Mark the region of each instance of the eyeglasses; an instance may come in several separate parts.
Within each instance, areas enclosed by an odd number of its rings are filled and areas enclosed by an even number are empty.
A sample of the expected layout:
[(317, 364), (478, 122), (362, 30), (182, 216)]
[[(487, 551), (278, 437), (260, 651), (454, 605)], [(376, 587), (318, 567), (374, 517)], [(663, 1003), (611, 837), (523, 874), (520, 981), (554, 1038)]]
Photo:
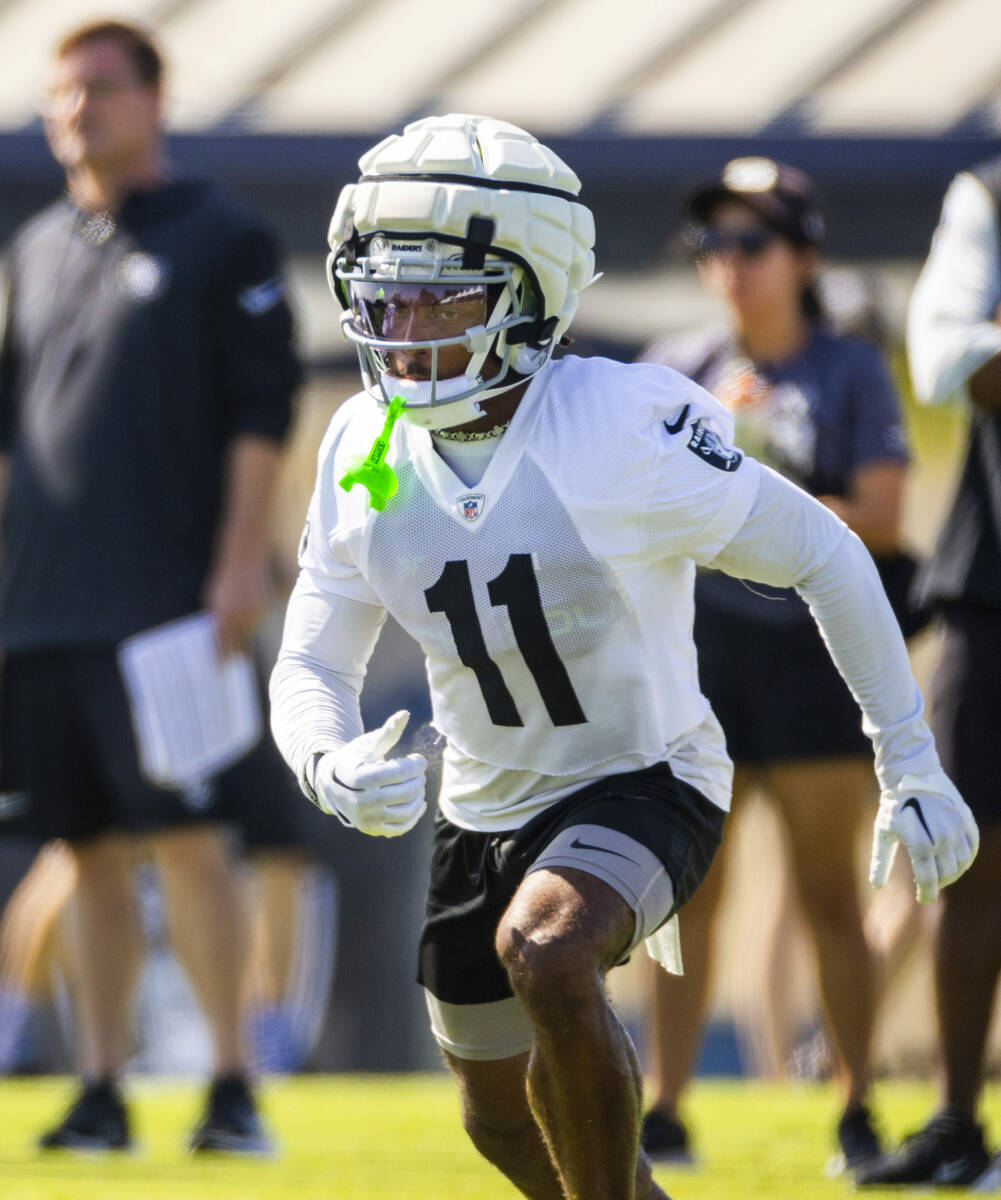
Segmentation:
[(97, 78), (92, 80), (58, 85), (50, 89), (46, 96), (47, 105), (51, 108), (64, 107), (74, 107), (84, 98), (103, 101), (140, 89), (142, 85), (137, 82), (107, 78)]
[(736, 251), (744, 257), (752, 259), (759, 256), (781, 235), (776, 231), (766, 228), (750, 229), (739, 232), (732, 232), (709, 228), (702, 228), (695, 231), (693, 239), (693, 250), (698, 257), (705, 257), (723, 254), (730, 251)]

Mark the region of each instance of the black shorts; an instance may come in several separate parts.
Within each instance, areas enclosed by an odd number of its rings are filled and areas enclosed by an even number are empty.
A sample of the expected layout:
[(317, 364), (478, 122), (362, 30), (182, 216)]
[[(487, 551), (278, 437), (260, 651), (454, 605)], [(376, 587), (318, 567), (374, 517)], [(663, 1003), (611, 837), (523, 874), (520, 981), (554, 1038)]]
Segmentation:
[(944, 635), (941, 655), (931, 688), (930, 721), (944, 770), (951, 777), (981, 826), (1001, 824), (1001, 611), (985, 608), (950, 606), (942, 612)]
[(872, 745), (861, 729), (862, 713), (830, 657), (814, 621), (784, 625), (758, 622), (699, 601), (696, 605), (694, 633), (698, 654), (700, 686), (725, 732), (728, 752), (735, 763), (761, 765), (802, 759), (850, 756), (873, 757)]
[(213, 781), (182, 791), (163, 789), (149, 782), (141, 772), (127, 699), (114, 648), (12, 654), (3, 661), (0, 694), (0, 831), (47, 839), (59, 837), (81, 842), (112, 830), (136, 834), (150, 833), (171, 827), (222, 821), (221, 788)]
[(599, 825), (627, 835), (647, 848), (662, 862), (673, 884), (675, 912), (692, 894), (706, 874), (720, 842), (726, 814), (690, 786), (676, 779), (665, 763), (644, 770), (606, 777), (559, 801), (515, 831), (492, 834), (464, 830), (437, 815), (424, 925), (419, 948), (418, 980), (438, 999), (451, 1004), (481, 1004), (513, 996), (507, 976), (493, 945), (499, 922), (530, 866), (563, 829), (579, 824)]

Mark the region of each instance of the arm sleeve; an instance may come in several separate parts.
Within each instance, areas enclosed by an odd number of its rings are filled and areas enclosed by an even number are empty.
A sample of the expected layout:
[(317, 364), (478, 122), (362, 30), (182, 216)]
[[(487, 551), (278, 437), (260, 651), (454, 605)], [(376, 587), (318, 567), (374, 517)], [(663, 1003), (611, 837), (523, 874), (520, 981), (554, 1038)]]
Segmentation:
[(301, 571), (288, 605), (281, 648), (270, 680), (271, 726), (276, 745), (308, 795), (305, 768), (314, 754), (336, 749), (363, 733), (359, 701), (367, 665), (386, 617), (385, 609), (324, 590), (307, 570)]
[(283, 440), (290, 423), (292, 400), (301, 381), (301, 369), (294, 346), (294, 322), (287, 298), (277, 246), (271, 234), (260, 227), (243, 229), (232, 241), (222, 265), (216, 300), (215, 348), (219, 388), (225, 408), (229, 435), (250, 434)]
[(336, 413), (319, 449), (317, 477), (299, 550), (299, 575), (288, 605), (280, 652), (270, 682), (272, 734), (279, 749), (295, 773), (305, 793), (313, 799), (304, 773), (314, 754), (336, 749), (363, 732), (359, 701), (367, 665), (387, 615), (385, 607), (352, 558), (341, 522), (340, 498), (347, 495), (335, 486), (336, 447), (344, 413)]
[(993, 320), (1001, 298), (1001, 257), (997, 209), (989, 192), (975, 176), (963, 172), (952, 182), (944, 201), (941, 219), (910, 302), (907, 327), (907, 350), (914, 387), (918, 398), (927, 403), (943, 402), (957, 395), (966, 398), (966, 381), (981, 365), (1001, 351), (1001, 327)]
[(777, 586), (793, 586), (806, 601), (835, 663), (863, 712), (862, 728), (874, 744), (876, 772), (882, 788), (893, 787), (905, 773), (925, 774), (940, 769), (934, 742), (923, 716), (923, 700), (912, 675), (903, 638), (867, 549), (844, 523), (819, 502), (768, 468), (762, 468), (756, 499), (745, 523), (711, 564), (729, 574)]

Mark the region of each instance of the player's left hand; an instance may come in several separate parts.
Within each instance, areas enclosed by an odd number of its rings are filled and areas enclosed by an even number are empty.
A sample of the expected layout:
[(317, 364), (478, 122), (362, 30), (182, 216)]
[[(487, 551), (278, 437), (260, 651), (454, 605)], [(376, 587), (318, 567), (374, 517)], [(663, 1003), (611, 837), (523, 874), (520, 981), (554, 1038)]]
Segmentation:
[(935, 901), (941, 889), (954, 881), (970, 866), (979, 848), (979, 831), (972, 813), (947, 775), (942, 770), (925, 775), (904, 775), (896, 786), (883, 791), (875, 824), (869, 883), (875, 888), (883, 887), (888, 879), (898, 844), (902, 844), (910, 856), (919, 902)]

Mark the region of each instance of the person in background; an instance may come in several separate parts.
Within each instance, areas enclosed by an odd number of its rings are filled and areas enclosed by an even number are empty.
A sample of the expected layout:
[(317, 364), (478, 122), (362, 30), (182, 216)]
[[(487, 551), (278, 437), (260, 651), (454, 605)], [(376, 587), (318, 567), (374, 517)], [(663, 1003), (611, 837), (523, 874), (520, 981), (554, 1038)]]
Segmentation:
[[(319, 1037), (333, 980), (338, 923), (336, 878), (326, 859), (322, 813), (296, 802), (298, 793), (271, 738), (264, 736), (245, 756), (213, 779), (215, 813), (233, 829), (243, 868), (251, 927), (244, 1020), (250, 1066), (256, 1073), (283, 1074), (303, 1070)], [(76, 862), (71, 851), (61, 840), (44, 844), (16, 882), (0, 919), (0, 1075), (62, 1067), (63, 1042), (73, 1043), (72, 1029), (80, 1023), (77, 999), (75, 917)], [(134, 877), (142, 919), (144, 960), (134, 1007), (131, 1070), (175, 1075), (209, 1068), (209, 1048), (199, 1004), (183, 981), (163, 922), (159, 881), (143, 844), (136, 845)], [(252, 658), (263, 682), (277, 653), (282, 609), (276, 604), (254, 634)], [(44, 1035), (54, 1009), (63, 1035), (56, 1048)], [(277, 594), (287, 594), (291, 585), (275, 566)]]
[(245, 646), (269, 599), (269, 502), (300, 373), (273, 234), (208, 183), (174, 178), (163, 145), (163, 60), (148, 33), (132, 25), (102, 21), (71, 32), (56, 49), (44, 122), (51, 150), (66, 174), (66, 194), (20, 230), (9, 251), (10, 290), (0, 366), (0, 438), (7, 479), (0, 592), (0, 645), (3, 649), (0, 787), (25, 801), (14, 825), (43, 840), (61, 836), (72, 848), (77, 878), (74, 911), (82, 1086), (65, 1118), (40, 1138), (41, 1148), (126, 1149), (133, 1143), (119, 1078), (127, 1055), (129, 1002), (140, 959), (141, 937), (132, 875), (134, 838), (147, 836), (163, 887), (172, 941), (193, 983), (213, 1036), (213, 1081), (190, 1148), (261, 1154), (272, 1148), (249, 1084), (239, 1008), (249, 951), (248, 915), (239, 872), (220, 824), (212, 786), (177, 792), (154, 787), (141, 773), (115, 648), (123, 638), (204, 608), (214, 614), (223, 655)]
[(56, 1060), (42, 1053), (38, 1028), (40, 1012), (61, 989), (68, 973), (66, 925), (67, 907), (76, 885), (76, 867), (71, 850), (59, 840), (42, 845), (5, 904), (0, 922), (0, 1076), (52, 1066)]
[[(688, 196), (688, 235), (702, 281), (727, 307), (727, 326), (656, 341), (642, 358), (674, 368), (704, 386), (732, 412), (738, 444), (821, 500), (857, 533), (877, 560), (899, 556), (901, 504), (908, 457), (896, 392), (878, 350), (859, 339), (835, 334), (824, 322), (816, 287), (826, 223), (814, 185), (804, 172), (766, 158), (735, 159)], [(738, 813), (753, 789), (773, 802), (784, 829), (793, 881), (816, 951), (822, 998), (841, 1067), (844, 1106), (836, 1133), (845, 1167), (853, 1169), (877, 1156), (880, 1147), (867, 1104), (870, 1047), (876, 1004), (876, 970), (859, 907), (856, 855), (859, 826), (873, 799), (871, 750), (860, 726), (856, 704), (830, 659), (806, 604), (793, 591), (748, 585), (719, 571), (702, 571), (697, 579), (695, 633), (701, 686), (722, 724), (734, 765), (734, 809)], [(656, 972), (651, 995), (652, 1108), (644, 1115), (643, 1144), (654, 1158), (691, 1161), (689, 1139), (678, 1109), (696, 1060), (706, 1013), (714, 926), (727, 869), (725, 844), (682, 921), (685, 975), (679, 978)]]
[(921, 602), (935, 607), (944, 634), (941, 656), (932, 687), (932, 719), (947, 767), (963, 788), (983, 832), (981, 856), (959, 890), (944, 896), (935, 938), (934, 971), (941, 1068), (940, 1107), (921, 1130), (857, 1177), (859, 1185), (940, 1183), (987, 1191), (1001, 1186), (1001, 1162), (991, 1163), (978, 1117), (986, 1043), (1001, 965), (1001, 678), (997, 669), (1001, 654), (1001, 220), (1001, 157), (959, 173), (949, 187), (931, 248), (911, 299), (908, 320), (908, 353), (915, 394), (929, 405), (960, 397), (969, 408), (969, 435), (957, 487), (934, 552), (916, 585)]
[[(296, 802), (288, 774), (269, 737), (213, 782), (219, 796), (215, 808), (231, 827), (240, 851), (251, 927), (244, 1018), (249, 1063), (254, 1073), (285, 1074), (303, 1070), (319, 1037), (332, 983), (338, 922), (336, 879), (324, 859), (322, 833), (309, 818), (322, 815)], [(45, 843), (4, 906), (0, 934), (0, 1075), (62, 1068), (61, 1056), (79, 1024), (75, 857), (65, 842)], [(211, 1051), (202, 1013), (179, 968), (165, 927), (160, 883), (152, 863), (137, 843), (133, 874), (142, 920), (142, 969), (133, 1007), (130, 1071), (176, 1075), (211, 1069)], [(55, 1047), (46, 1039), (55, 1015), (62, 1036)]]
[[(300, 795), (271, 737), (266, 732), (257, 747), (220, 777), (221, 806), (237, 831), (251, 894), (252, 944), (246, 1018), (251, 1061), (255, 1070), (277, 1075), (303, 1070), (319, 1037), (333, 981), (339, 920), (336, 876), (328, 861), (327, 842), (329, 833), (318, 810), (300, 803)], [(253, 638), (253, 658), (261, 681), (263, 705), (267, 705), (267, 681), (280, 644), (283, 604), (275, 603)], [(275, 564), (276, 595), (287, 597), (295, 577)], [(284, 568), (284, 555), (276, 555)]]

